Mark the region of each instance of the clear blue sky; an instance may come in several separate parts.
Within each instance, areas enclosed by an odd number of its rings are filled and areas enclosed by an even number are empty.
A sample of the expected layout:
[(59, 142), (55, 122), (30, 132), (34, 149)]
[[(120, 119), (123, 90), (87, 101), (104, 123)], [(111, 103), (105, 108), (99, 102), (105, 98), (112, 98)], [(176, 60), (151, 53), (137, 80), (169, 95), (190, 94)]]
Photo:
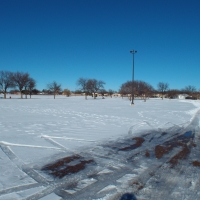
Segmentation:
[(192, 85), (199, 89), (200, 87), (200, 0), (0, 0), (0, 70), (18, 71), (27, 72), (37, 81), (37, 88), (41, 90), (47, 87), (45, 86), (54, 80), (61, 84), (63, 89), (68, 88), (71, 90), (79, 89), (76, 84), (77, 79), (81, 77), (88, 78), (95, 78), (106, 82), (105, 89), (111, 89), (118, 90), (121, 84), (131, 79), (132, 69), (132, 55), (129, 50), (134, 49), (139, 52), (135, 55), (135, 79), (146, 81), (156, 88), (159, 81), (168, 82), (171, 89), (174, 88), (180, 89), (188, 85)]

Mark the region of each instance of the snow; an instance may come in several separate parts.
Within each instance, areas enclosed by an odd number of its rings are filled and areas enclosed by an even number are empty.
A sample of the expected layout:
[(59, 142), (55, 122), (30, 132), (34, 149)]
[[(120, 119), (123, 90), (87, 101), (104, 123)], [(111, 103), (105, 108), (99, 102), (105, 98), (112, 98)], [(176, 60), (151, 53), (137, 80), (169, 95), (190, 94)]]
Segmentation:
[[(174, 127), (184, 128), (195, 122), (200, 110), (200, 101), (188, 100), (149, 99), (145, 102), (136, 98), (134, 107), (130, 105), (130, 101), (126, 98), (120, 98), (118, 97), (101, 99), (100, 97), (95, 100), (89, 97), (87, 101), (82, 97), (72, 97), (56, 96), (55, 100), (50, 96), (32, 96), (32, 99), (20, 99), (19, 96), (13, 95), (11, 99), (0, 99), (0, 192), (0, 199), (18, 199), (27, 198), (40, 190), (44, 190), (45, 186), (37, 185), (32, 188), (27, 186), (34, 184), (38, 184), (38, 180), (48, 179), (52, 179), (39, 171), (41, 167), (66, 155), (76, 154), (83, 152), (97, 156), (109, 156), (102, 145), (110, 142), (117, 141), (130, 136), (137, 136), (146, 131), (160, 131)], [(115, 160), (98, 167), (98, 175), (106, 176), (108, 174), (112, 174), (112, 170), (103, 167), (107, 167), (112, 165), (113, 169), (117, 169), (123, 166), (122, 159), (124, 155), (122, 152)], [(56, 194), (54, 194), (52, 188), (47, 188), (44, 195), (39, 194), (41, 199), (62, 199)], [(99, 193), (103, 193), (106, 191), (117, 191), (116, 186), (112, 183), (101, 189)], [(134, 170), (138, 174), (144, 173), (148, 167), (148, 163), (141, 163), (141, 166)], [(130, 182), (130, 177), (134, 178), (136, 174), (126, 173), (130, 175), (126, 175), (118, 179), (118, 183), (126, 180)], [(179, 191), (173, 191), (172, 196), (180, 200), (183, 196), (183, 189)], [(190, 190), (194, 191), (196, 187), (196, 180), (191, 183)], [(30, 170), (35, 169), (33, 175), (28, 175), (24, 167)], [(73, 193), (77, 191), (76, 188), (64, 190)], [(86, 186), (94, 183), (93, 182), (83, 182)], [(15, 188), (19, 186), (23, 188), (21, 192)], [(77, 188), (82, 183), (79, 182)], [(149, 182), (149, 187), (153, 186)], [(87, 181), (90, 179), (82, 178)], [(11, 188), (10, 193), (7, 189)], [(112, 162), (116, 162), (113, 166)], [(147, 185), (146, 191), (149, 189)], [(183, 188), (187, 186), (180, 186)]]

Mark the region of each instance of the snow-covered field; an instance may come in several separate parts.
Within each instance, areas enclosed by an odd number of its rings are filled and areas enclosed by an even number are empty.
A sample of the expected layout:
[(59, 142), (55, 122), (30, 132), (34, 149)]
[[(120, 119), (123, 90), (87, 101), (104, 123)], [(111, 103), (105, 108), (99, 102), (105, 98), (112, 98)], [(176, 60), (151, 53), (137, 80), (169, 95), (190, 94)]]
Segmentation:
[[(146, 160), (141, 157), (137, 156), (140, 161), (134, 171), (127, 169), (121, 170), (115, 177), (116, 184), (113, 183), (113, 177), (110, 177), (111, 182), (104, 177), (105, 174), (115, 173), (114, 169), (122, 169), (125, 161), (129, 163), (124, 167), (132, 165), (125, 159), (126, 155), (130, 158), (132, 150), (124, 154), (116, 150), (115, 146), (121, 146), (121, 151), (125, 142), (129, 143), (130, 137), (139, 137), (145, 133), (154, 134), (154, 139), (151, 138), (151, 143), (144, 143), (142, 151), (153, 148), (161, 142), (159, 135), (166, 131), (172, 136), (177, 132), (180, 134), (189, 131), (195, 134), (196, 142), (199, 137), (199, 119), (200, 101), (182, 100), (171, 100), (151, 99), (146, 102), (142, 100), (135, 100), (135, 105), (131, 106), (127, 98), (102, 98), (84, 100), (84, 97), (69, 97), (57, 96), (55, 100), (50, 96), (33, 96), (32, 99), (21, 99), (17, 96), (13, 95), (11, 99), (0, 99), (0, 200), (29, 199), (55, 200), (66, 199), (80, 199), (79, 195), (86, 195), (82, 199), (111, 199), (118, 199), (114, 195), (128, 191), (135, 190), (128, 185), (124, 185), (125, 182), (130, 182), (139, 174), (141, 179), (145, 184), (144, 188), (137, 191), (138, 199), (159, 199), (152, 193), (156, 194), (168, 185), (173, 185), (175, 180), (172, 180), (172, 183), (164, 181), (159, 184), (153, 189), (152, 182), (157, 177), (142, 178), (152, 165), (158, 166), (160, 161), (153, 156)], [(170, 190), (171, 194), (165, 196), (173, 199), (191, 199), (191, 194), (194, 200), (200, 198), (198, 183), (200, 186), (199, 180), (195, 179), (195, 173), (199, 174), (198, 167), (194, 167), (193, 172), (187, 174), (187, 178), (181, 177), (180, 182), (177, 187), (177, 191)], [(64, 157), (72, 158), (71, 165), (75, 165), (79, 162), (85, 161), (84, 159), (91, 161), (84, 169), (62, 177), (51, 176), (48, 170), (42, 170), (51, 163)], [(96, 183), (99, 192), (96, 196), (91, 194), (90, 189)], [(197, 144), (195, 152), (191, 151), (198, 160), (197, 150), (199, 146)], [(175, 169), (164, 172), (167, 173), (175, 173)], [(162, 142), (169, 140), (169, 137), (163, 137)], [(178, 151), (181, 147), (177, 147), (173, 152)], [(144, 136), (145, 141), (150, 136)], [(95, 172), (96, 176), (89, 176)], [(105, 178), (96, 178), (97, 175)], [(76, 183), (73, 187), (68, 185)], [(187, 184), (182, 182), (187, 179)], [(189, 192), (184, 190), (189, 187)], [(112, 146), (112, 150), (107, 150)], [(112, 156), (110, 152), (114, 152)], [(185, 162), (184, 166), (188, 166)]]

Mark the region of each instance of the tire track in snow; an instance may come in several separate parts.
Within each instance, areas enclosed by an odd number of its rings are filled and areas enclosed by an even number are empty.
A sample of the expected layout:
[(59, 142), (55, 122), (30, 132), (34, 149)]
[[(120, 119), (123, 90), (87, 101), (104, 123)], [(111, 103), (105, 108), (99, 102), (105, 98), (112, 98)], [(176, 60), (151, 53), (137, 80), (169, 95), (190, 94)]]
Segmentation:
[[(99, 192), (109, 185), (112, 184), (116, 185), (117, 183), (116, 181), (120, 178), (127, 174), (129, 174), (133, 173), (132, 169), (128, 167), (123, 167), (118, 170), (114, 170), (108, 174), (103, 174), (95, 176), (96, 182), (81, 190), (76, 192), (72, 195), (66, 192), (62, 193), (63, 194), (58, 193), (58, 195), (62, 195), (62, 198), (65, 199), (70, 199), (77, 200), (84, 199), (88, 199), (88, 193), (90, 199), (95, 198), (101, 197), (103, 195), (100, 193)], [(106, 181), (109, 180), (109, 183)]]
[[(86, 152), (88, 153), (83, 152), (79, 154), (87, 155), (93, 158), (98, 161), (98, 165), (101, 166), (101, 169), (106, 171), (110, 170), (110, 173), (97, 173), (96, 169), (91, 169), (94, 171), (90, 171), (90, 174), (94, 173), (93, 174), (96, 181), (84, 187), (77, 189), (77, 187), (73, 188), (75, 192), (71, 194), (67, 191), (71, 188), (68, 185), (67, 177), (62, 179), (58, 182), (48, 182), (46, 179), (44, 180), (37, 177), (38, 173), (28, 167), (13, 153), (11, 149), (4, 144), (1, 144), (1, 147), (4, 152), (20, 169), (26, 173), (31, 177), (34, 177), (36, 181), (43, 185), (45, 189), (39, 191), (23, 199), (24, 200), (35, 200), (46, 196), (52, 193), (54, 193), (60, 196), (64, 199), (83, 199), (87, 200), (93, 198), (101, 197), (105, 196), (105, 192), (114, 192), (115, 196), (117, 192), (121, 193), (123, 188), (124, 189), (118, 181), (120, 179), (129, 174), (136, 175), (128, 181), (136, 181), (142, 185), (145, 186), (154, 174), (157, 174), (162, 165), (168, 160), (176, 153), (175, 149), (169, 154), (165, 155), (161, 161), (154, 162), (154, 165), (148, 169), (144, 171), (141, 162), (139, 162), (143, 157), (147, 147), (153, 151), (155, 144), (161, 144), (161, 139), (158, 133), (154, 133), (146, 136), (145, 141), (143, 145), (137, 149), (132, 150), (127, 152), (124, 156), (120, 155), (117, 150), (112, 148), (117, 145), (122, 145), (123, 148), (124, 143), (119, 143), (106, 147), (102, 145), (104, 155), (98, 154), (98, 148), (94, 151)], [(81, 182), (82, 178), (90, 178), (93, 176), (85, 174), (84, 175), (85, 171), (83, 171), (78, 175), (74, 174), (73, 177)], [(115, 168), (119, 162), (126, 162), (126, 166), (120, 166)], [(54, 145), (61, 148), (62, 145), (56, 142), (53, 142)], [(141, 188), (136, 188), (134, 191), (138, 192)], [(112, 164), (106, 165), (104, 164), (108, 162)], [(51, 142), (55, 140), (52, 139), (47, 141)], [(169, 136), (162, 136), (166, 138)], [(126, 144), (127, 140), (124, 141)], [(136, 158), (134, 161), (134, 156)], [(47, 137), (51, 138), (50, 136)]]
[(3, 195), (11, 193), (20, 191), (34, 188), (44, 185), (40, 183), (31, 183), (33, 184), (29, 184), (17, 186), (5, 189), (0, 191), (0, 195)]
[(46, 135), (40, 137), (43, 138), (50, 143), (59, 148), (65, 151), (72, 152), (70, 150), (59, 143), (55, 141), (52, 139), (50, 138), (52, 137), (44, 136)]
[(5, 145), (1, 143), (0, 146), (3, 151), (13, 163), (15, 163), (18, 168), (24, 172), (33, 179), (39, 183), (45, 183), (45, 185), (48, 181), (42, 176), (34, 170), (26, 165), (23, 161), (18, 158), (10, 148)]
[(2, 141), (0, 141), (0, 146), (2, 144), (6, 146), (12, 146), (23, 147), (36, 148), (51, 149), (58, 150), (62, 150), (60, 148), (50, 147), (43, 146), (29, 145), (22, 144), (10, 143)]

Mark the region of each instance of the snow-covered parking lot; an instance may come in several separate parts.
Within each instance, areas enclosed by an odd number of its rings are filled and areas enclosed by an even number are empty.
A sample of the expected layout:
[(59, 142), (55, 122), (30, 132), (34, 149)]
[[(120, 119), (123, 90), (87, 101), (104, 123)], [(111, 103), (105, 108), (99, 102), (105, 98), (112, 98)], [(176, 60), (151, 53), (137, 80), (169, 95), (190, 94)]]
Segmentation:
[[(95, 178), (94, 173), (104, 176), (106, 174), (115, 173), (114, 167), (118, 168), (123, 167), (125, 160), (125, 155), (131, 157), (131, 151), (124, 154), (114, 148), (115, 144), (122, 149), (130, 137), (138, 142), (141, 135), (148, 133), (151, 135), (157, 133), (150, 142), (150, 146), (146, 143), (148, 136), (144, 136), (142, 142), (145, 146), (140, 144), (143, 152), (149, 147), (149, 154), (156, 144), (162, 144), (158, 135), (164, 133), (166, 130), (174, 136), (177, 132), (180, 134), (190, 131), (196, 140), (196, 152), (198, 149), (198, 145), (197, 141), (199, 137), (199, 119), (200, 101), (184, 100), (172, 100), (150, 99), (145, 102), (142, 100), (135, 100), (135, 105), (131, 106), (127, 98), (115, 98), (95, 99), (89, 98), (86, 100), (82, 97), (69, 97), (57, 96), (55, 100), (50, 96), (33, 96), (32, 99), (19, 99), (19, 97), (13, 95), (11, 99), (0, 99), (0, 200), (29, 199), (55, 200), (66, 199), (80, 199), (80, 195), (84, 193), (85, 197), (81, 199), (118, 199), (112, 195), (126, 191), (131, 191), (130, 185), (123, 185), (122, 183), (133, 180), (136, 175), (140, 175), (141, 180), (145, 180), (145, 186), (138, 191), (138, 199), (155, 198), (149, 189), (156, 193), (166, 185), (171, 183), (159, 180), (160, 184), (154, 190), (151, 182), (157, 177), (141, 178), (149, 169), (149, 162), (155, 159), (154, 165), (158, 166), (157, 157), (150, 156), (147, 161), (142, 159), (142, 157), (136, 157), (141, 160), (137, 164), (138, 172), (127, 169), (127, 173), (117, 173), (116, 184), (113, 183), (113, 177), (110, 177), (111, 183), (105, 178), (101, 179)], [(166, 193), (166, 198), (177, 199), (189, 199), (192, 194), (194, 199), (200, 198), (197, 188), (198, 181), (194, 175), (199, 171), (195, 171), (187, 175), (187, 181), (186, 185), (182, 183), (176, 187), (180, 189), (176, 191), (170, 190), (170, 194)], [(71, 165), (74, 166), (79, 162), (84, 165), (82, 169), (65, 176), (52, 176), (52, 170), (42, 170), (51, 163), (64, 157), (70, 158)], [(90, 188), (95, 182), (99, 182), (97, 187), (100, 193), (90, 195)], [(163, 135), (162, 143), (169, 140), (169, 137)], [(183, 146), (179, 146), (173, 149), (173, 153), (179, 150)], [(189, 186), (189, 192), (183, 192)], [(126, 167), (131, 165), (127, 160), (128, 164)], [(112, 150), (108, 149), (113, 145)], [(169, 171), (173, 174), (176, 171)], [(119, 142), (124, 141), (123, 145)], [(198, 157), (194, 151), (194, 155)], [(186, 180), (183, 178), (179, 180)], [(112, 157), (109, 156), (113, 153)]]

